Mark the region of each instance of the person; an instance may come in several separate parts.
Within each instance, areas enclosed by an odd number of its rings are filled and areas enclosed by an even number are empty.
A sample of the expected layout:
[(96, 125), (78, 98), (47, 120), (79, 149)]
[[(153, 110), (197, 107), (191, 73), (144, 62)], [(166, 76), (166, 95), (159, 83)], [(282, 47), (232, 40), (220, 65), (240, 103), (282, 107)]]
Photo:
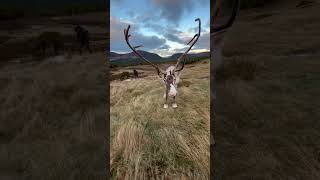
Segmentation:
[(134, 78), (138, 78), (138, 72), (135, 68), (133, 71), (134, 75)]
[(77, 25), (74, 29), (75, 33), (76, 31), (77, 40), (80, 44), (80, 50), (79, 48), (80, 54), (82, 54), (82, 50), (84, 47), (87, 48), (91, 55), (92, 51), (90, 47), (89, 40), (89, 34), (88, 30), (87, 30), (81, 26), (79, 25)]

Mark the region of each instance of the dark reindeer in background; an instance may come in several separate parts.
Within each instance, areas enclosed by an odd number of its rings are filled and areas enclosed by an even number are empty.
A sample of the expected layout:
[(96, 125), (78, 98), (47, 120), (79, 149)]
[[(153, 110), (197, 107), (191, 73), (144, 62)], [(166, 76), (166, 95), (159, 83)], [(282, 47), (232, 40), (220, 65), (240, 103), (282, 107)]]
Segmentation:
[(58, 55), (60, 50), (61, 52), (64, 48), (64, 44), (62, 35), (58, 32), (49, 32), (45, 31), (47, 32), (42, 32), (35, 40), (33, 50), (33, 54), (36, 55), (40, 55), (41, 57), (45, 57), (49, 55)]
[[(58, 55), (60, 51), (64, 51), (65, 49), (64, 43), (64, 39), (62, 34), (58, 32), (43, 32), (36, 38), (35, 39), (33, 45), (33, 54), (39, 56), (45, 57), (48, 55)], [(79, 50), (81, 55), (82, 53), (82, 49), (85, 48), (91, 53), (92, 53), (92, 51), (90, 47), (89, 38), (89, 33), (86, 29), (79, 25), (77, 25), (74, 29), (74, 30), (76, 34), (76, 39), (79, 43)]]
[[(131, 46), (131, 45), (129, 41), (129, 37), (132, 35), (129, 34), (130, 26), (129, 24), (127, 28), (128, 29), (124, 29), (124, 33), (126, 42), (131, 50), (139, 57), (143, 60), (148, 63), (156, 69), (158, 75), (162, 80), (165, 84), (166, 90), (164, 96), (165, 101), (164, 106), (164, 108), (168, 108), (168, 97), (172, 97), (174, 101), (172, 105), (173, 108), (177, 108), (176, 98), (177, 94), (177, 86), (180, 80), (180, 76), (185, 64), (187, 54), (198, 40), (200, 36), (201, 28), (201, 20), (198, 18), (194, 20), (199, 22), (198, 23), (199, 29), (197, 34), (195, 34), (193, 38), (186, 44), (191, 46), (177, 59), (177, 62), (175, 66), (173, 65), (169, 66), (165, 71), (158, 66), (154, 64), (150, 61), (143, 57), (136, 49), (143, 46)], [(179, 69), (178, 67), (181, 63), (181, 67)]]

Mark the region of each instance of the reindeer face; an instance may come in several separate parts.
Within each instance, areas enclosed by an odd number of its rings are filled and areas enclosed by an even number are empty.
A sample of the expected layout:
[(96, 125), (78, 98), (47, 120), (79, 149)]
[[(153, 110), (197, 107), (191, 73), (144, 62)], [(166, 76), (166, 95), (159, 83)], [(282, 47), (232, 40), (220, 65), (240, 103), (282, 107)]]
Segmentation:
[(166, 76), (166, 80), (167, 84), (172, 84), (174, 80), (173, 75), (168, 75), (170, 76)]
[(164, 80), (167, 85), (174, 84), (175, 84), (175, 80), (176, 80), (175, 74), (170, 71), (168, 72), (170, 73), (164, 74)]

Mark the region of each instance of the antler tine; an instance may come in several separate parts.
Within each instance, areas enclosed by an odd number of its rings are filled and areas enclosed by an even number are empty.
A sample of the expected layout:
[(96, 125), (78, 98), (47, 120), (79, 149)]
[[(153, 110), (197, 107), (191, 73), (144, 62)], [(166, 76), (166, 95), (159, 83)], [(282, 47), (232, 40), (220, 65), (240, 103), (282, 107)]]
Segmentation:
[(136, 49), (144, 46), (140, 45), (139, 46), (135, 46), (134, 49)]
[[(189, 48), (179, 57), (176, 64), (175, 69), (176, 73), (177, 71), (181, 71), (184, 67), (186, 59), (185, 57), (187, 54), (198, 40), (200, 36), (201, 30), (201, 22), (200, 18), (196, 18), (195, 21), (198, 21), (198, 25), (199, 29), (198, 28), (198, 33), (194, 35), (194, 36), (187, 44), (187, 45), (191, 44)], [(183, 58), (183, 63), (180, 69), (177, 69), (178, 66), (182, 60)]]
[(197, 34), (193, 35), (195, 36), (186, 44), (188, 45), (199, 35)]
[(124, 33), (126, 40), (128, 36), (129, 38), (130, 36), (128, 34), (129, 28), (130, 30), (130, 25), (128, 25), (128, 26), (125, 30), (124, 28)]
[(135, 54), (136, 55), (146, 62), (153, 66), (157, 71), (157, 72), (160, 77), (160, 73), (165, 74), (165, 72), (160, 68), (156, 65), (154, 64), (150, 61), (145, 58), (137, 51), (136, 52), (136, 48), (142, 47), (142, 45), (136, 46), (133, 47), (133, 45), (132, 47), (129, 41), (129, 37), (132, 35), (129, 34), (129, 30), (131, 26), (129, 24), (127, 28), (128, 29), (124, 29), (124, 33), (126, 42), (129, 47)]
[[(223, 31), (227, 29), (232, 26), (233, 22), (234, 22), (240, 6), (240, 0), (235, 0), (233, 6), (232, 13), (229, 19), (226, 24), (223, 25), (218, 27), (213, 27), (213, 33), (217, 33), (221, 31)], [(217, 16), (218, 11), (217, 13), (218, 9), (215, 13)]]
[[(183, 58), (183, 62), (181, 68), (180, 69), (176, 69), (175, 72), (181, 71), (184, 67), (187, 57), (185, 56), (181, 57)], [(180, 59), (180, 58), (179, 57), (179, 59)]]

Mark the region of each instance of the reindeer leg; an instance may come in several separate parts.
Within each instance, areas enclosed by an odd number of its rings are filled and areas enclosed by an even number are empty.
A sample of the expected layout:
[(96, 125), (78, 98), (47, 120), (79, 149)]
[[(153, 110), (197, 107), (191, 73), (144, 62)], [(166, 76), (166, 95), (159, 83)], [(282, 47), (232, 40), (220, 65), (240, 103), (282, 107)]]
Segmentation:
[(164, 96), (165, 100), (164, 107), (166, 110), (168, 107), (168, 92), (169, 92), (167, 88), (165, 95)]
[(87, 48), (90, 54), (92, 54), (92, 51), (90, 47), (89, 42), (87, 42)]
[(177, 108), (178, 107), (176, 103), (176, 96), (174, 96), (173, 99), (174, 101), (172, 105), (173, 108)]
[(82, 54), (83, 44), (84, 43), (80, 42), (80, 45), (79, 50), (81, 56)]
[(56, 44), (54, 44), (54, 48), (53, 46), (54, 50), (54, 53), (56, 57), (58, 54), (58, 45)]
[(46, 47), (42, 46), (42, 57), (45, 57), (45, 48)]

